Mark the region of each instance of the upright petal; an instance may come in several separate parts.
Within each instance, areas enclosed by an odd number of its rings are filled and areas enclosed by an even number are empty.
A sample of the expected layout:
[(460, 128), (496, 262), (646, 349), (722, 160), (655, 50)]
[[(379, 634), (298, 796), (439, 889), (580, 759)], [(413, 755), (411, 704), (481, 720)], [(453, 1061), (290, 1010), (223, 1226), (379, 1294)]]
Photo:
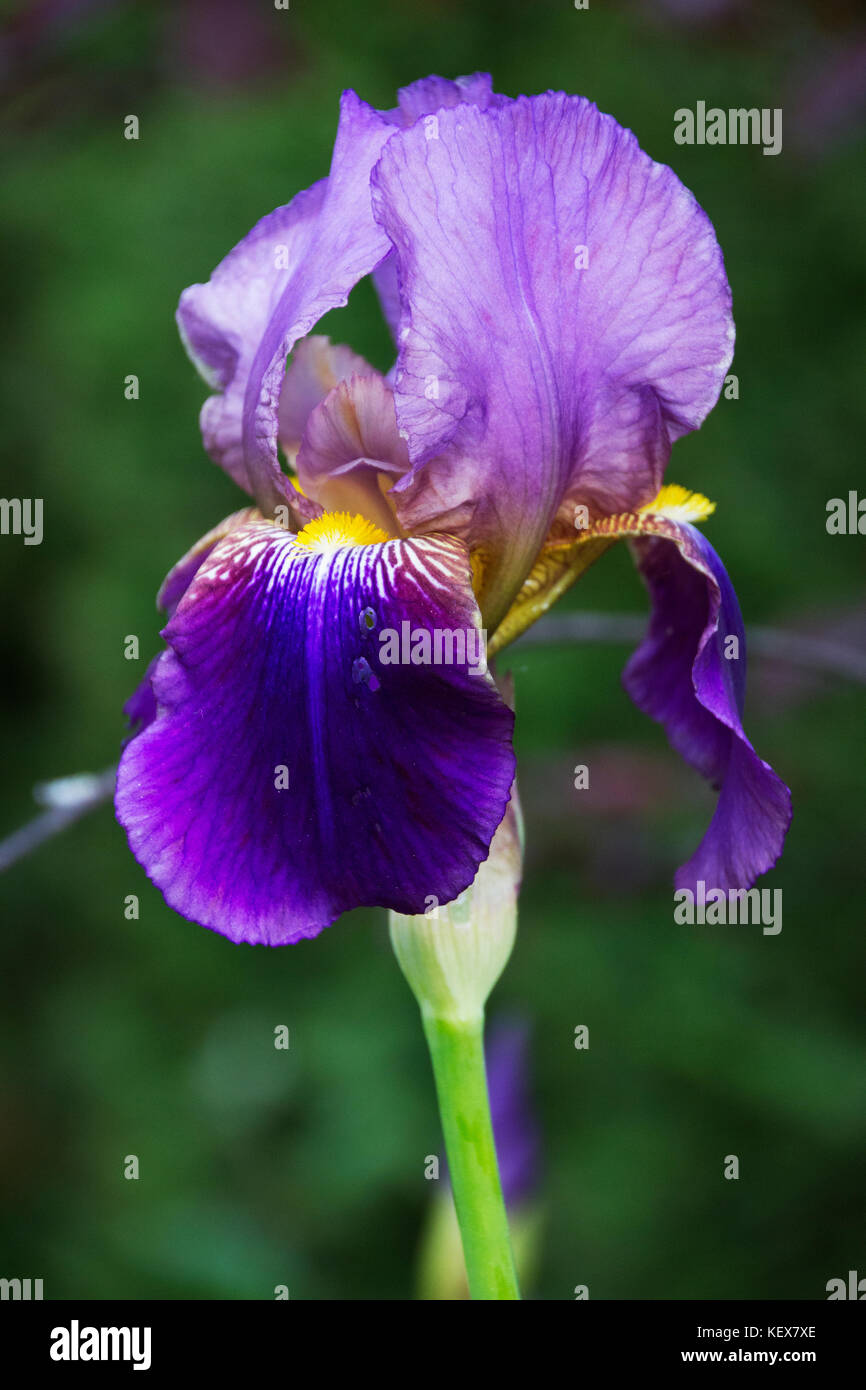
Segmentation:
[(193, 285), (182, 294), (177, 321), (184, 343), (203, 376), (217, 392), (204, 405), (201, 420), (206, 448), (240, 485), (248, 489), (267, 513), (285, 499), (277, 450), (278, 409), (288, 353), (327, 310), (346, 303), (351, 288), (380, 262), (390, 249), (387, 238), (371, 216), (369, 174), (393, 126), (351, 92), (344, 93), (330, 175), (263, 219), (219, 265), (207, 285)]
[(394, 490), (404, 527), (454, 531), (487, 554), (481, 610), (491, 628), (504, 615), (565, 501), (578, 498), (596, 515), (639, 505), (655, 495), (673, 439), (699, 424), (717, 398), (732, 351), (730, 297), (719, 248), (708, 219), (671, 170), (645, 156), (632, 135), (584, 99), (553, 93), (482, 110), (466, 105), (438, 112), (435, 128), (422, 121), (390, 140), (373, 173), (374, 213), (395, 245), (402, 311), (396, 389), (398, 422), (407, 434), (413, 469)]
[(408, 127), (427, 115), (462, 104), (471, 104), (481, 109), (504, 104), (509, 99), (493, 91), (491, 74), (477, 72), (451, 80), (434, 75), (418, 80), (398, 91), (398, 106), (390, 111), (381, 113), (398, 125)]
[(203, 562), (164, 633), (169, 646), (153, 676), (158, 715), (124, 751), (118, 774), (117, 811), (136, 856), (175, 910), (238, 941), (276, 945), (315, 935), (346, 908), (379, 904), (407, 914), (424, 911), (430, 896), (447, 903), (471, 883), (506, 809), (514, 770), (511, 736), (513, 717), (484, 670), (463, 664), (391, 664), (384, 657), (391, 634), (479, 630), (466, 549), (459, 541), (441, 538), (350, 544), (327, 540), (324, 522), (298, 538), (265, 521), (234, 530)]
[(305, 492), (329, 511), (359, 512), (392, 536), (401, 534), (394, 508), (385, 492), (409, 467), (406, 445), (398, 431), (392, 391), (378, 373), (372, 372), (341, 381), (311, 413), (297, 457), (298, 480)]
[[(427, 116), (463, 103), (473, 104), (482, 109), (505, 104), (509, 98), (493, 92), (490, 74), (476, 73), (450, 81), (434, 75), (418, 81), (398, 91), (398, 106), (392, 110), (380, 113), (395, 125), (405, 128)], [(395, 253), (391, 252), (372, 274), (385, 318), (396, 340), (400, 322), (400, 304)]]
[(339, 382), (355, 374), (368, 374), (375, 371), (365, 360), (346, 346), (333, 344), (324, 335), (311, 335), (299, 341), (294, 350), (281, 392), (279, 404), (279, 442), (289, 455), (296, 454), (311, 412)]
[[(485, 106), (505, 99), (492, 94), (489, 76), (478, 74), (451, 82), (434, 76), (401, 90), (397, 109), (376, 112), (351, 91), (344, 92), (330, 175), (261, 220), (220, 264), (207, 284), (193, 285), (181, 296), (177, 317), (180, 333), (191, 358), (215, 393), (204, 405), (201, 420), (204, 443), (211, 455), (269, 513), (284, 500), (285, 486), (281, 478), (277, 450), (278, 427), (284, 437), (298, 438), (298, 398), (292, 399), (304, 373), (297, 373), (285, 406), (281, 403), (287, 355), (327, 310), (345, 304), (353, 285), (383, 262), (392, 249), (370, 210), (370, 174), (383, 145), (397, 127), (407, 126), (427, 113), (468, 101)], [(394, 274), (383, 269), (384, 283)]]

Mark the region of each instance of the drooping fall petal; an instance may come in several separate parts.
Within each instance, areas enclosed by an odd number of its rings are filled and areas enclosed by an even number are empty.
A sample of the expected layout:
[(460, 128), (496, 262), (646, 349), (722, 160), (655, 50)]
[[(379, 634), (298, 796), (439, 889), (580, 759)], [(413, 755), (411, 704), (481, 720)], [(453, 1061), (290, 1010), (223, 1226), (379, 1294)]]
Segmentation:
[(197, 571), (164, 634), (170, 649), (160, 657), (152, 679), (157, 715), (124, 751), (118, 774), (117, 811), (137, 858), (175, 910), (238, 941), (278, 945), (316, 934), (344, 910), (361, 905), (384, 905), (403, 913), (424, 912), (431, 898), (447, 903), (471, 883), (505, 811), (514, 771), (513, 718), (485, 670), (463, 664), (394, 664), (383, 660), (383, 632), (478, 631), (467, 551), (461, 542), (442, 537), (349, 544), (303, 541), (262, 520), (234, 531), (214, 548)]
[(778, 860), (791, 817), (791, 794), (769, 765), (758, 756), (744, 731), (742, 721), (746, 679), (746, 642), (739, 605), (729, 578), (716, 551), (696, 528), (687, 523), (677, 525), (675, 534), (633, 540), (632, 547), (654, 607), (648, 634), (627, 665), (623, 682), (632, 699), (646, 713), (663, 724), (673, 747), (720, 790), (714, 816), (695, 854), (676, 873), (676, 887), (694, 889), (698, 881), (722, 890), (748, 887)]
[(512, 609), (488, 646), (490, 656), (513, 640), (538, 617), (617, 540), (629, 540), (654, 605), (649, 633), (626, 667), (624, 682), (630, 695), (642, 710), (663, 724), (673, 746), (721, 791), (713, 819), (694, 857), (677, 872), (677, 887), (691, 887), (700, 879), (716, 889), (747, 887), (777, 861), (791, 817), (790, 793), (768, 764), (759, 758), (744, 732), (742, 721), (746, 674), (745, 634), (736, 595), (718, 554), (692, 522), (705, 520), (715, 508), (706, 498), (674, 485), (663, 488), (652, 504), (638, 511), (599, 518), (572, 541), (549, 543), (543, 550)]

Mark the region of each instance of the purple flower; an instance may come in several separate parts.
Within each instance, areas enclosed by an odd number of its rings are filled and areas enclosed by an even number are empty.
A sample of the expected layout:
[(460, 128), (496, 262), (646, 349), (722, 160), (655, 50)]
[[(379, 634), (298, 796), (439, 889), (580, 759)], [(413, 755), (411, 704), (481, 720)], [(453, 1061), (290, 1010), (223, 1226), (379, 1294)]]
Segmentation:
[[(778, 857), (788, 822), (788, 792), (748, 744), (740, 722), (745, 653), (730, 661), (724, 642), (742, 630), (735, 598), (719, 559), (690, 523), (712, 508), (678, 489), (659, 490), (673, 440), (700, 424), (716, 400), (732, 355), (733, 328), (723, 260), (709, 220), (671, 170), (648, 159), (631, 134), (584, 99), (555, 93), (509, 101), (479, 75), (452, 83), (433, 76), (400, 92), (397, 108), (383, 113), (344, 93), (330, 175), (263, 219), (202, 284), (183, 293), (177, 319), (188, 351), (213, 390), (201, 413), (205, 447), (256, 503), (212, 531), (170, 574), (162, 590), (167, 642), (131, 712), (141, 726), (121, 758), (116, 806), (134, 853), (175, 910), (234, 939), (276, 945), (315, 935), (350, 906), (381, 905), (409, 915), (452, 900), (471, 883), (508, 804), (514, 772), (511, 712), (486, 669), (471, 661), (469, 639), (488, 631), (491, 655), (536, 617), (617, 537), (630, 538), (656, 608), (648, 638), (626, 671), (633, 698), (667, 727), (673, 744), (721, 788), (716, 817), (684, 876), (745, 886)], [(388, 376), (310, 330), (372, 273), (399, 350)], [(467, 639), (452, 660), (428, 657), (442, 633)], [(386, 655), (394, 634), (402, 634), (402, 660)]]

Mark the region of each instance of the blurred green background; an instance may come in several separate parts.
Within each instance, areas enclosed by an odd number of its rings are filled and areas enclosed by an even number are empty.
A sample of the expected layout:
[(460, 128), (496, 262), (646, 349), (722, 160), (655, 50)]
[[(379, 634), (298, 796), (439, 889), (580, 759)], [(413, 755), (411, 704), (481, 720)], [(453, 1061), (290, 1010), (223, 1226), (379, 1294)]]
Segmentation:
[[(31, 816), (34, 782), (112, 763), (123, 731), (121, 708), (159, 642), (153, 595), (169, 566), (241, 498), (201, 450), (196, 414), (206, 392), (181, 350), (172, 315), (181, 288), (204, 278), (256, 219), (326, 172), (342, 87), (389, 107), (397, 87), (425, 74), (491, 70), (500, 92), (579, 91), (632, 128), (649, 154), (673, 165), (715, 222), (734, 292), (740, 399), (720, 402), (700, 433), (676, 444), (668, 478), (709, 493), (719, 504), (705, 531), (726, 560), (748, 621), (864, 645), (864, 538), (826, 535), (825, 503), (863, 482), (864, 212), (862, 96), (845, 65), (857, 50), (856, 5), (686, 3), (551, 3), (292, 0), (291, 10), (216, 0), (198, 3), (8, 5), (2, 47), (3, 495), (45, 498), (44, 544), (2, 537), (2, 835)], [(863, 688), (839, 677), (753, 660), (746, 726), (758, 749), (793, 787), (796, 814), (783, 863), (761, 886), (784, 889), (784, 931), (675, 926), (670, 876), (703, 832), (713, 799), (630, 704), (618, 683), (627, 647), (579, 645), (512, 651), (528, 852), (518, 947), (491, 1004), (531, 1020), (533, 1090), (543, 1138), (546, 1223), (534, 1296), (564, 1299), (582, 1282), (594, 1298), (824, 1298), (826, 1280), (866, 1266), (863, 1165), (866, 1119)], [(237, 947), (172, 915), (134, 862), (106, 806), (0, 879), (1, 1276), (43, 1277), (48, 1298), (270, 1298), (281, 1283), (297, 1298), (405, 1298), (431, 1194), (423, 1160), (442, 1146), (416, 1007), (389, 951), (383, 912), (355, 913), (312, 942), (276, 951)], [(696, 103), (784, 108), (784, 151), (675, 146), (673, 110)], [(645, 598), (626, 551), (608, 556), (568, 597), (567, 608), (642, 613)], [(391, 348), (371, 288), (363, 284), (325, 329), (386, 369)], [(590, 765), (591, 790), (573, 791), (572, 767)], [(123, 660), (125, 635), (140, 636), (142, 661)], [(724, 1155), (740, 1156), (740, 1181), (723, 1180)], [(273, 1049), (275, 1025), (290, 1027), (290, 1051)], [(124, 897), (140, 895), (140, 920), (124, 920)], [(126, 374), (140, 376), (140, 400), (123, 399)], [(140, 140), (122, 138), (128, 113), (140, 116)], [(123, 1179), (126, 1154), (140, 1158), (140, 1180)], [(574, 1050), (576, 1025), (589, 1025), (590, 1050)]]

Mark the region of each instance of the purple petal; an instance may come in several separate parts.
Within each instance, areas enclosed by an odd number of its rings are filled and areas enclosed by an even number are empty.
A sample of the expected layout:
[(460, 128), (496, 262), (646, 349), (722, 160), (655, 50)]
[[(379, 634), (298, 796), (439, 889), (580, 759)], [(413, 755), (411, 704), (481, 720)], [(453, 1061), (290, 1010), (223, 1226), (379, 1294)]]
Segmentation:
[(492, 91), (492, 80), (489, 74), (479, 72), (451, 80), (434, 75), (416, 81), (398, 91), (398, 107), (382, 114), (394, 123), (405, 128), (427, 115), (465, 103), (474, 105), (481, 109), (504, 104), (509, 99)]
[[(413, 470), (395, 489), (398, 512), (405, 527), (452, 530), (489, 554), (481, 608), (490, 627), (504, 614), (563, 504), (581, 502), (595, 515), (632, 509), (655, 496), (673, 439), (700, 423), (717, 398), (733, 348), (729, 289), (711, 223), (671, 170), (646, 157), (631, 134), (582, 98), (549, 94), (482, 111), (469, 105), (437, 113), (435, 132), (423, 121), (389, 141), (373, 174), (374, 212), (396, 247), (402, 308), (396, 394), (398, 422), (407, 433)], [(589, 265), (577, 269), (585, 246)]]
[[(382, 114), (395, 125), (405, 128), (427, 115), (464, 103), (475, 105), (482, 109), (505, 104), (509, 98), (493, 92), (490, 74), (477, 73), (451, 81), (435, 76), (422, 79), (399, 91), (397, 108)], [(392, 251), (372, 274), (384, 315), (396, 342), (400, 319), (400, 303), (396, 259)]]
[[(205, 446), (214, 459), (270, 513), (285, 497), (277, 450), (277, 432), (290, 441), (300, 438), (298, 380), (288, 388), (291, 398), (282, 406), (286, 356), (327, 310), (345, 304), (354, 285), (388, 256), (391, 246), (370, 213), (370, 173), (386, 140), (395, 130), (440, 107), (470, 101), (483, 105), (504, 100), (492, 94), (488, 76), (479, 74), (452, 82), (433, 77), (402, 90), (395, 110), (377, 112), (350, 91), (343, 94), (339, 126), (329, 176), (261, 220), (215, 270), (208, 284), (191, 286), (182, 294), (176, 318), (187, 352), (215, 393), (205, 404), (200, 417)], [(343, 363), (338, 376), (348, 374)]]
[(374, 369), (361, 357), (346, 346), (332, 344), (326, 336), (312, 335), (301, 340), (296, 346), (286, 374), (279, 401), (279, 442), (288, 454), (296, 453), (311, 413), (339, 382), (356, 374), (373, 373)]
[(442, 537), (311, 550), (277, 527), (261, 521), (237, 530), (216, 546), (197, 573), (164, 633), (170, 649), (160, 657), (153, 680), (158, 717), (125, 748), (118, 773), (117, 812), (134, 853), (173, 909), (238, 941), (278, 945), (315, 935), (343, 911), (359, 905), (383, 905), (404, 913), (424, 912), (430, 895), (447, 903), (471, 883), (506, 809), (514, 770), (512, 716), (489, 677), (459, 665), (387, 664), (380, 660), (382, 630), (476, 629), (478, 621), (467, 552), (460, 542)]
[(327, 510), (361, 514), (391, 535), (400, 534), (393, 507), (383, 492), (383, 485), (390, 487), (409, 467), (406, 445), (398, 433), (393, 394), (380, 375), (373, 373), (341, 381), (311, 413), (297, 458), (298, 479), (305, 492)]
[(369, 173), (393, 127), (350, 91), (343, 98), (330, 175), (260, 221), (217, 268), (207, 285), (194, 285), (183, 293), (178, 310), (178, 324), (186, 347), (205, 379), (218, 391), (204, 405), (201, 420), (206, 447), (216, 461), (268, 511), (284, 499), (277, 448), (278, 410), (287, 354), (327, 310), (346, 303), (352, 287), (378, 264), (390, 249), (386, 236), (373, 220), (370, 207)]
[(647, 637), (628, 662), (623, 684), (639, 708), (663, 725), (674, 748), (721, 790), (714, 817), (696, 853), (676, 874), (676, 887), (694, 889), (698, 881), (723, 890), (749, 887), (757, 877), (773, 866), (780, 854), (791, 817), (790, 793), (768, 764), (759, 758), (743, 731), (742, 720), (746, 672), (745, 636), (737, 597), (719, 557), (704, 536), (690, 524), (666, 523), (670, 539), (651, 537), (630, 542), (653, 603), (653, 613)]
[(232, 531), (262, 519), (256, 508), (244, 508), (230, 515), (207, 533), (172, 567), (162, 584), (157, 596), (157, 606), (171, 618), (198, 570), (211, 553), (218, 542), (228, 536)]
[(127, 720), (127, 739), (135, 736), (151, 723), (156, 717), (157, 707), (152, 685), (152, 680), (159, 658), (157, 657), (151, 660), (139, 685), (123, 706), (123, 712)]
[[(173, 567), (165, 578), (157, 596), (157, 606), (171, 618), (196, 573), (219, 541), (235, 529), (261, 517), (255, 508), (246, 508), (230, 515), (198, 541)], [(152, 722), (157, 710), (152, 681), (159, 658), (151, 660), (139, 686), (122, 708), (128, 722), (128, 737), (132, 737)]]
[(373, 273), (373, 279), (384, 317), (396, 342), (399, 329), (401, 310), (396, 258), (393, 250), (380, 264)]

